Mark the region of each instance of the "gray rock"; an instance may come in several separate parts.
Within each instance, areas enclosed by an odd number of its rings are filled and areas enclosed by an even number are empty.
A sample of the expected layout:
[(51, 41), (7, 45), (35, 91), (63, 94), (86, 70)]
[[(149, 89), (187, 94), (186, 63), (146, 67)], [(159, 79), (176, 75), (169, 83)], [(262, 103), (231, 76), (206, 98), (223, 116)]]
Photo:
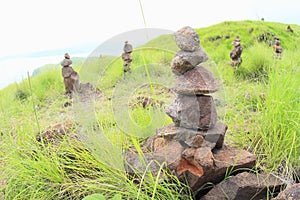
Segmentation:
[(71, 76), (74, 71), (72, 67), (66, 66), (62, 68), (62, 76), (65, 78), (71, 77)]
[(68, 59), (63, 59), (65, 60), (61, 61), (61, 66), (66, 67), (64, 66), (68, 66), (72, 64), (72, 60)]
[(217, 185), (204, 196), (200, 200), (225, 200), (229, 199), (242, 200), (250, 199), (255, 200), (269, 199), (270, 195), (270, 191), (274, 192), (279, 191), (284, 184), (281, 180), (271, 175), (261, 174), (256, 174), (245, 172), (243, 172), (224, 181)]
[[(159, 129), (157, 129), (157, 136), (169, 140), (173, 139), (182, 142), (189, 147), (195, 147), (193, 148), (204, 147), (208, 147), (212, 149), (217, 148), (222, 148), (224, 141), (225, 134), (227, 130), (227, 126), (223, 123), (217, 122), (215, 126), (211, 129), (205, 131), (189, 129), (184, 128), (176, 126), (173, 124), (164, 127)], [(204, 140), (201, 142), (201, 138), (197, 138), (199, 135), (203, 137)], [(201, 143), (201, 147), (199, 144)]]
[(193, 95), (214, 93), (215, 92), (219, 89), (220, 85), (215, 79), (211, 73), (203, 67), (202, 66), (198, 66), (194, 68), (179, 76), (178, 76), (173, 88), (174, 92), (179, 93), (177, 94)]
[(166, 108), (166, 112), (172, 119), (174, 123), (178, 126), (186, 128), (194, 129), (207, 130), (213, 127), (217, 120), (217, 115), (215, 107), (213, 102), (213, 98), (211, 96), (201, 95), (197, 96), (193, 96), (177, 95), (173, 102), (170, 106)]
[(177, 53), (173, 59), (171, 63), (171, 68), (172, 72), (178, 75), (184, 74), (185, 72), (192, 69), (197, 65), (208, 60), (207, 54), (200, 48), (193, 52), (184, 51), (182, 50), (178, 52)]
[(194, 29), (188, 26), (186, 26), (175, 32), (174, 37), (176, 43), (178, 47), (182, 50), (189, 51), (193, 51), (197, 50), (200, 46), (200, 42), (198, 34), (194, 31)]
[(279, 193), (277, 197), (272, 200), (299, 200), (300, 198), (300, 184), (296, 184), (291, 186), (290, 186), (286, 188), (286, 189)]

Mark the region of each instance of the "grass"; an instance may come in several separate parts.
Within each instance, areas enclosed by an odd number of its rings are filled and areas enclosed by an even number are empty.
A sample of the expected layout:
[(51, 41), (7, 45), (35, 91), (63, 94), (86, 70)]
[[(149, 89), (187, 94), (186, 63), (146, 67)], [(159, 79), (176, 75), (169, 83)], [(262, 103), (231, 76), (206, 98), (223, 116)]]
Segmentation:
[[(83, 105), (73, 100), (73, 107), (64, 108), (63, 104), (71, 99), (63, 97), (64, 88), (60, 70), (55, 69), (41, 73), (30, 79), (10, 86), (0, 91), (0, 184), (5, 181), (5, 187), (0, 187), (0, 199), (80, 199), (95, 193), (101, 194), (109, 199), (117, 195), (130, 199), (192, 199), (193, 195), (187, 186), (179, 182), (177, 178), (162, 169), (158, 172), (166, 177), (171, 181), (162, 181), (159, 177), (148, 170), (134, 178), (127, 175), (124, 170), (124, 153), (130, 146), (141, 150), (141, 145), (147, 137), (155, 134), (156, 129), (171, 123), (171, 119), (164, 113), (164, 107), (170, 104), (175, 95), (169, 92), (176, 78), (170, 71), (170, 62), (178, 49), (171, 35), (164, 35), (135, 50), (132, 55), (132, 71), (124, 77), (121, 58), (105, 56), (100, 58), (92, 57), (86, 59), (82, 66), (76, 66), (82, 82), (91, 82), (101, 90), (102, 98)], [(221, 90), (213, 95), (220, 101), (217, 105), (219, 119), (228, 125), (229, 129), (225, 138), (227, 143), (248, 150), (257, 155), (257, 168), (270, 173), (275, 173), (284, 178), (299, 164), (300, 85), (299, 26), (292, 26), (295, 32), (293, 35), (285, 31), (285, 24), (256, 21), (241, 21), (237, 22), (226, 22), (205, 28), (198, 29), (202, 47), (210, 57), (208, 67), (223, 84)], [(70, 129), (70, 133), (52, 142), (40, 142), (35, 138), (56, 123), (63, 124), (71, 123), (76, 129)], [(256, 38), (264, 32), (272, 32), (280, 37), (284, 51), (282, 60), (274, 59), (272, 49), (267, 43), (259, 43)], [(236, 35), (240, 35), (244, 51), (242, 55), (243, 61), (237, 70), (230, 67), (229, 53), (232, 48), (231, 42)], [(147, 97), (164, 102), (162, 107), (144, 107), (135, 103), (138, 97)], [(213, 42), (209, 38), (219, 36), (231, 36)], [(251, 34), (248, 30), (251, 26), (254, 30)], [(280, 172), (279, 168), (286, 169)]]

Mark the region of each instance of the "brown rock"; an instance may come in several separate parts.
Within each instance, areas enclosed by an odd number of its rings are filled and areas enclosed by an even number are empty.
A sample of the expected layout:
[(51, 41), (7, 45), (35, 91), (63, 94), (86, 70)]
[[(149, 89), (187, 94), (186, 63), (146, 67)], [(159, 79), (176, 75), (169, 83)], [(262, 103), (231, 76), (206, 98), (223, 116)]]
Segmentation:
[(186, 159), (193, 159), (194, 157), (194, 153), (195, 155), (196, 149), (194, 148), (189, 148), (185, 149), (182, 153), (182, 157)]
[(177, 169), (178, 166), (181, 160), (181, 156), (184, 149), (180, 143), (176, 141), (170, 141), (168, 144), (161, 148), (160, 148), (154, 152), (144, 153), (143, 156), (144, 160), (142, 162), (140, 159), (141, 156), (133, 150), (129, 150), (126, 154), (126, 159), (127, 163), (126, 165), (126, 169), (129, 174), (133, 175), (137, 173), (143, 174), (145, 172), (146, 168), (150, 168), (148, 169), (155, 174), (159, 173), (160, 167), (161, 165), (165, 165), (164, 168), (166, 168), (172, 171)]
[(169, 170), (176, 170), (177, 166), (178, 166), (181, 159), (181, 156), (184, 149), (182, 145), (179, 142), (175, 141), (170, 141), (165, 147), (158, 150), (154, 152), (153, 153), (154, 158), (161, 164), (165, 162)]
[(202, 146), (204, 140), (203, 136), (199, 135), (201, 134), (196, 134), (194, 138), (193, 139), (193, 140), (190, 145), (191, 147), (198, 148)]
[(261, 174), (256, 174), (245, 172), (243, 172), (224, 181), (217, 185), (204, 196), (200, 200), (228, 200), (226, 199), (244, 200), (248, 199), (257, 200), (267, 199), (271, 195), (269, 191), (275, 192), (279, 190), (284, 184), (281, 180), (271, 175)]
[(197, 149), (196, 150), (194, 154), (194, 158), (197, 163), (201, 166), (202, 166), (204, 170), (210, 170), (214, 168), (214, 158), (210, 148), (208, 147), (201, 147)]
[(255, 155), (243, 150), (240, 150), (236, 148), (232, 148), (224, 146), (221, 150), (216, 150), (213, 152), (214, 162), (214, 167), (210, 169), (205, 169), (204, 174), (200, 176), (195, 173), (192, 173), (188, 170), (181, 170), (182, 173), (177, 176), (184, 181), (186, 180), (188, 185), (190, 186), (193, 191), (196, 191), (207, 182), (217, 183), (224, 179), (226, 173), (227, 174), (235, 171), (238, 169), (251, 169), (255, 164), (256, 159)]
[(194, 29), (188, 26), (186, 26), (175, 32), (174, 37), (175, 41), (177, 45), (181, 50), (190, 51), (192, 51), (191, 52), (196, 50), (199, 49), (200, 45), (200, 42), (198, 34), (194, 31)]
[(184, 158), (183, 157), (180, 163), (177, 168), (177, 174), (180, 175), (184, 173), (188, 173), (192, 174), (197, 177), (201, 177), (204, 173), (203, 169), (199, 164), (195, 162), (191, 162), (191, 159), (190, 161)]
[(194, 95), (207, 94), (216, 92), (219, 88), (221, 84), (217, 83), (212, 74), (202, 66), (198, 66), (177, 77), (177, 79), (173, 88), (174, 92), (179, 93), (177, 94)]
[(272, 200), (299, 200), (300, 198), (300, 184), (296, 184), (291, 186), (290, 186), (286, 188), (286, 189), (279, 193), (277, 197)]
[(153, 151), (156, 151), (162, 148), (166, 145), (166, 140), (164, 138), (158, 137), (160, 138), (156, 138), (153, 142), (153, 149), (152, 147)]
[(183, 51), (184, 50), (179, 51), (173, 59), (171, 63), (171, 68), (172, 72), (178, 75), (184, 74), (185, 72), (192, 69), (197, 65), (203, 62), (207, 61), (208, 58), (206, 53), (200, 48), (193, 52)]
[(166, 113), (171, 117), (174, 123), (178, 126), (186, 128), (194, 129), (207, 130), (213, 127), (217, 120), (217, 115), (212, 96), (198, 95), (200, 96), (193, 96), (177, 95), (174, 100), (172, 104), (166, 109)]

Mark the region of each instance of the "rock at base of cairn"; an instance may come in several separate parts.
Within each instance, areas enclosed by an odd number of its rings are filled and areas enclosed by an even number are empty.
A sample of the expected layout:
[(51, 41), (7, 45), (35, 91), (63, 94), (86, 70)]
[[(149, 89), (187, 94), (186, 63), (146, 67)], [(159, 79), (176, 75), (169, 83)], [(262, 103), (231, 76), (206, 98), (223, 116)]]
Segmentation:
[(213, 127), (217, 120), (217, 114), (213, 99), (211, 96), (205, 95), (193, 95), (189, 96), (185, 95), (177, 95), (174, 100), (172, 104), (166, 109), (166, 113), (171, 117), (174, 123), (178, 126), (186, 128), (194, 129), (207, 130)]
[(299, 183), (294, 185), (293, 185), (286, 188), (286, 189), (279, 193), (277, 197), (272, 200), (299, 200), (300, 198), (300, 185)]
[(229, 199), (244, 200), (248, 199), (257, 200), (261, 200), (266, 199), (271, 196), (270, 192), (274, 193), (279, 191), (282, 186), (283, 188), (284, 182), (272, 175), (262, 174), (258, 174), (243, 172), (224, 181), (217, 185), (204, 196), (200, 200), (225, 200)]
[(225, 146), (223, 148), (212, 151), (207, 147), (196, 149), (189, 154), (189, 147), (186, 147), (178, 142), (173, 140), (164, 146), (156, 151), (144, 153), (142, 162), (140, 159), (140, 155), (133, 150), (127, 152), (126, 157), (126, 169), (129, 174), (133, 176), (140, 174), (141, 177), (146, 170), (150, 170), (154, 176), (160, 173), (160, 170), (161, 165), (165, 169), (174, 174), (182, 181), (187, 183), (194, 192), (196, 192), (203, 185), (208, 182), (213, 183), (217, 183), (224, 179), (226, 173), (240, 169), (252, 168), (255, 164), (256, 160), (256, 156), (244, 150), (242, 150)]

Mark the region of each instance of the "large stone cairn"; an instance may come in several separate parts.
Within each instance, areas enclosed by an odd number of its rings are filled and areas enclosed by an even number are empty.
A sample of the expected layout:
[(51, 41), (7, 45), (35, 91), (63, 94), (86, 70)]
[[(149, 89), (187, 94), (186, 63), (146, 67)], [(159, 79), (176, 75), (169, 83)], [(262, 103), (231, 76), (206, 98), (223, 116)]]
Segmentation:
[(246, 169), (254, 166), (256, 159), (254, 155), (246, 151), (223, 145), (227, 126), (217, 120), (217, 114), (213, 98), (210, 94), (216, 92), (220, 86), (209, 71), (203, 66), (198, 65), (208, 60), (206, 53), (201, 49), (199, 37), (195, 31), (190, 27), (184, 27), (175, 33), (175, 42), (180, 49), (172, 60), (171, 67), (172, 72), (177, 76), (173, 90), (176, 94), (175, 98), (170, 106), (166, 108), (166, 113), (171, 117), (174, 123), (165, 127), (157, 129), (157, 134), (147, 139), (143, 157), (145, 162), (141, 162), (137, 151), (132, 150), (126, 154), (126, 158), (128, 165), (127, 170), (129, 174), (142, 173), (146, 170), (146, 167), (155, 173), (160, 169), (159, 165), (164, 165), (167, 170), (174, 174), (181, 180), (187, 183), (191, 187), (192, 191), (196, 191), (207, 182), (217, 183), (224, 179), (226, 173), (229, 169), (233, 171), (240, 168)]

